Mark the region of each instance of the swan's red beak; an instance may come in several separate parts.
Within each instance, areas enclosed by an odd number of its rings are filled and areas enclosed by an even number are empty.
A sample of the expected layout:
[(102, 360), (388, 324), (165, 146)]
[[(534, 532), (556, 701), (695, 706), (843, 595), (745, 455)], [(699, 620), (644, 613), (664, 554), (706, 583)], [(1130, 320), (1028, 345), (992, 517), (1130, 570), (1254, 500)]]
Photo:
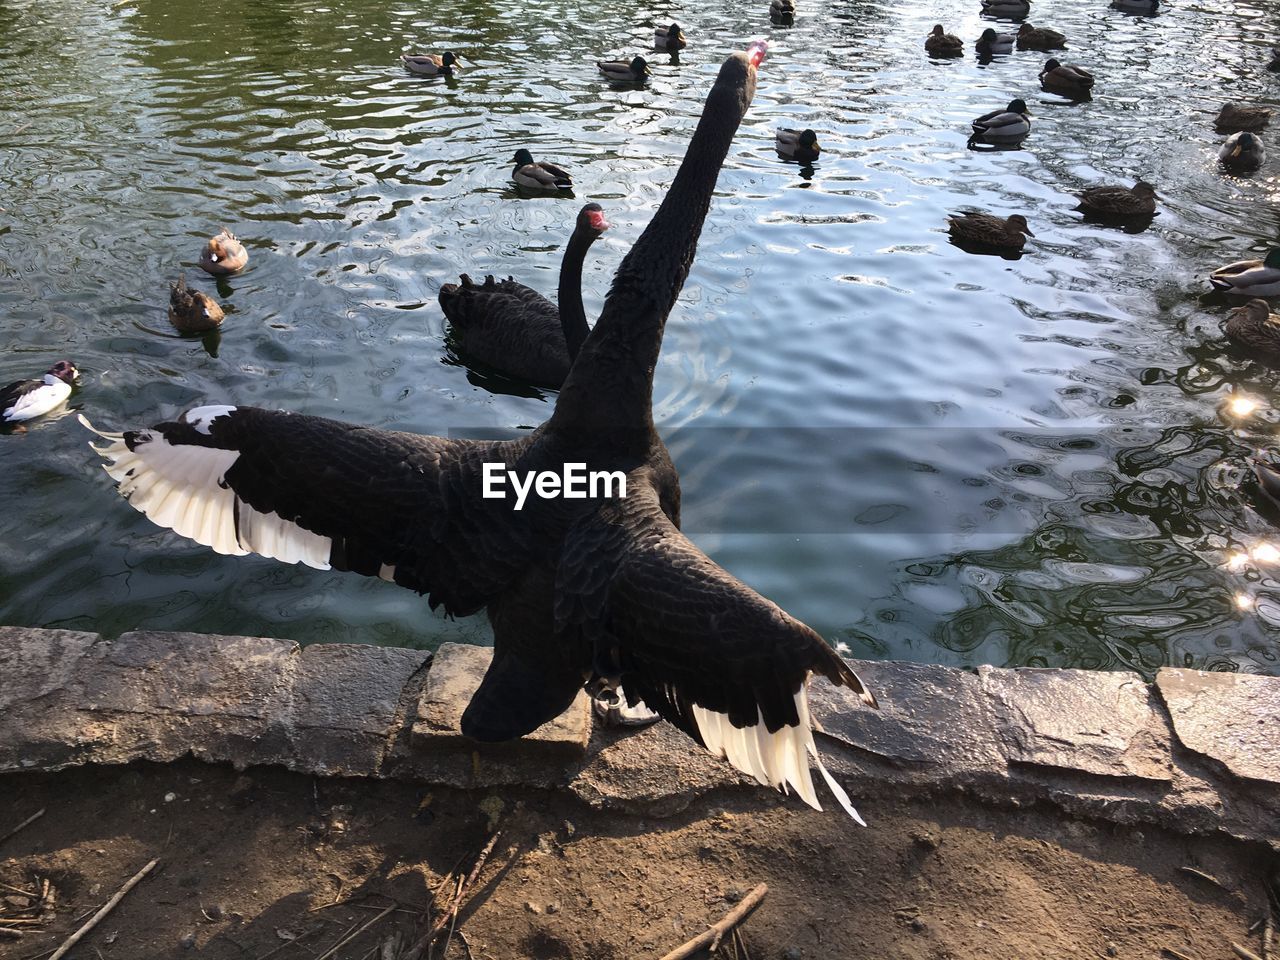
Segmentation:
[(753, 66), (759, 67), (765, 58), (767, 50), (767, 42), (763, 40), (752, 42), (747, 49), (748, 57)]
[(610, 225), (606, 219), (603, 211), (589, 211), (587, 215), (592, 228), (599, 232), (603, 232), (609, 229)]

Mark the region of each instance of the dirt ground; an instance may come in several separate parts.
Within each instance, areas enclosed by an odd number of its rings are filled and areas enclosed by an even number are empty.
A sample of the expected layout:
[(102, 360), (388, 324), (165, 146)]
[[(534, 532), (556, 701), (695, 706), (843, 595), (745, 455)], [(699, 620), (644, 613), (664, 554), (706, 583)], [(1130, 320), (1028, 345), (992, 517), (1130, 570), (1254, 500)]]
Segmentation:
[(191, 762), (0, 777), (0, 837), (41, 808), (45, 815), (0, 844), (0, 925), (24, 931), (20, 937), (0, 933), (0, 957), (30, 959), (46, 957), (152, 857), (161, 861), (68, 956), (72, 958), (278, 960), (399, 960), (455, 890), (447, 874), (466, 874), (495, 829), (502, 832), (474, 886), (465, 893), (454, 939), (435, 947), (436, 958), (614, 960), (661, 957), (726, 914), (756, 883), (768, 883), (769, 894), (722, 955), (783, 960), (831, 958), (1176, 958), (1228, 960), (1233, 940), (1260, 951), (1258, 935), (1246, 931), (1264, 912), (1264, 851), (1222, 839), (1187, 839), (1157, 831), (1066, 821), (1049, 808), (999, 812), (960, 798), (859, 804), (871, 827), (862, 829), (834, 812), (818, 813), (763, 790), (732, 790), (703, 799), (679, 816), (658, 820), (592, 811), (568, 793), (513, 790), (480, 794), (385, 782), (316, 779), (271, 769), (247, 773)]

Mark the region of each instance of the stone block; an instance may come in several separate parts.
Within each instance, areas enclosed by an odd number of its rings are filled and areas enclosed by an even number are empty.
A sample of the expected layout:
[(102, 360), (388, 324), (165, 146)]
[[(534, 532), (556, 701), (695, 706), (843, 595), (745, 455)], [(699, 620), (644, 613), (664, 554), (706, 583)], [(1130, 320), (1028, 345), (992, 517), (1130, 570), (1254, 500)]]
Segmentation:
[(811, 709), (823, 732), (850, 746), (897, 764), (947, 766), (955, 769), (986, 770), (1004, 767), (1004, 759), (994, 737), (978, 678), (971, 673), (937, 665), (850, 660), (851, 666), (878, 700), (879, 710), (868, 708), (847, 688), (833, 686), (823, 678), (814, 678), (810, 690)]
[(1132, 777), (1165, 782), (1172, 780), (1171, 747), (1166, 726), (1154, 712), (1151, 690), (1139, 675), (1133, 673), (1031, 668), (1008, 670), (985, 666), (978, 669), (983, 693), (988, 699), (993, 719), (993, 730), (1008, 761), (1112, 777)]
[(1235, 776), (1280, 785), (1280, 678), (1257, 675), (1164, 668), (1157, 673), (1156, 686), (1169, 712), (1177, 739), (1187, 748), (1218, 761)]
[(488, 756), (522, 754), (529, 757), (576, 758), (584, 754), (591, 730), (591, 709), (586, 693), (580, 693), (568, 710), (531, 733), (509, 744), (481, 744), (464, 737), (460, 730), (461, 716), (482, 679), (492, 658), (492, 648), (446, 643), (436, 651), (418, 704), (417, 717), (412, 729), (412, 742), (415, 750), (462, 750)]
[(431, 656), (426, 652), (396, 648), (351, 644), (327, 644), (304, 648), (296, 661), (287, 708), (272, 722), (289, 738), (292, 768), (325, 775), (377, 776), (383, 758), (405, 718), (400, 715), (406, 687)]

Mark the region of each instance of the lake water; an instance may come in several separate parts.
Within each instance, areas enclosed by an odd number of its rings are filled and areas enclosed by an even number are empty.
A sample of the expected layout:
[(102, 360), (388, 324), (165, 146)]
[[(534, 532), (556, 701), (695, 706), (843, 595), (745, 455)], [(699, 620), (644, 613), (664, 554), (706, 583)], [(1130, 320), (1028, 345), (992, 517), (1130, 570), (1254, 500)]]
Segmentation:
[[(436, 292), (460, 273), (510, 275), (553, 295), (561, 248), (581, 203), (599, 201), (615, 227), (588, 254), (583, 295), (594, 318), (615, 268), (664, 195), (720, 61), (758, 36), (771, 41), (755, 100), (727, 161), (688, 283), (668, 325), (655, 393), (658, 420), (683, 476), (685, 527), (717, 561), (857, 656), (959, 663), (1276, 671), (1280, 588), (1267, 546), (1274, 530), (1237, 488), (1248, 455), (1273, 443), (1277, 376), (1227, 347), (1220, 330), (1229, 303), (1208, 293), (1207, 271), (1264, 250), (1280, 229), (1274, 159), (1252, 177), (1218, 170), (1213, 119), (1225, 99), (1280, 100), (1280, 75), (1265, 72), (1280, 4), (1172, 1), (1157, 18), (1125, 16), (1097, 0), (1036, 0), (1031, 21), (1069, 34), (1065, 57), (1098, 75), (1093, 101), (1075, 106), (1038, 90), (1045, 54), (1021, 52), (978, 64), (970, 46), (984, 27), (977, 4), (804, 1), (793, 27), (770, 26), (765, 2), (639, 3), (385, 2), (47, 0), (0, 4), (0, 384), (72, 357), (85, 376), (73, 403), (105, 429), (150, 425), (202, 401), (264, 405), (421, 432), (528, 427), (546, 419), (555, 398), (469, 370), (448, 352)], [(0, 440), (0, 623), (100, 630), (175, 629), (432, 647), (443, 639), (487, 640), (485, 620), (441, 621), (417, 595), (378, 581), (214, 554), (153, 526), (119, 499), (70, 416)], [(1073, 191), (1143, 175), (1165, 198), (1151, 228), (1135, 233), (1081, 222)], [(1036, 236), (1019, 260), (969, 254), (949, 243), (944, 218), (960, 207), (1025, 213)], [(691, 40), (678, 65), (655, 53), (647, 89), (610, 89), (592, 61), (644, 50), (654, 25), (678, 20)], [(168, 283), (184, 273), (228, 309), (219, 343), (175, 337), (165, 318)], [(1028, 100), (1035, 126), (1021, 151), (968, 150), (970, 119), (1020, 96)], [(509, 181), (511, 155), (521, 146), (574, 172), (575, 197), (522, 197)], [(203, 239), (225, 224), (245, 241), (252, 259), (244, 274), (216, 283), (194, 267)], [(826, 152), (811, 172), (776, 158), (774, 128), (814, 127)], [(432, 82), (404, 73), (400, 52), (453, 49), (466, 60), (456, 80)], [(930, 62), (922, 39), (937, 20), (970, 43), (965, 59)], [(1237, 392), (1261, 403), (1250, 417), (1232, 417), (1224, 405)]]

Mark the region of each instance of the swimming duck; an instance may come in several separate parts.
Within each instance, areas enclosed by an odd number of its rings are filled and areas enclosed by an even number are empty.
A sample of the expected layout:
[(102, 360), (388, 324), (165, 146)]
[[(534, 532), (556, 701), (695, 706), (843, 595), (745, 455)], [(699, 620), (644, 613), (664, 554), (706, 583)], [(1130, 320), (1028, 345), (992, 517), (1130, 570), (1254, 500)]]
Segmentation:
[(1006, 108), (992, 111), (972, 121), (973, 139), (1006, 142), (1024, 139), (1030, 132), (1030, 118), (1025, 101), (1019, 98), (1010, 102)]
[(1252, 351), (1253, 358), (1274, 367), (1280, 366), (1280, 316), (1271, 313), (1269, 304), (1261, 298), (1252, 300), (1230, 312), (1225, 329), (1227, 337)]
[(1151, 184), (1139, 179), (1131, 189), (1118, 185), (1107, 185), (1088, 188), (1079, 194), (1080, 201), (1079, 208), (1085, 212), (1104, 217), (1144, 217), (1153, 216), (1156, 210), (1156, 190)]
[(983, 212), (966, 212), (948, 217), (949, 233), (958, 240), (972, 244), (1007, 250), (1022, 250), (1027, 236), (1034, 236), (1023, 215), (1015, 214), (1004, 219)]
[(775, 142), (775, 149), (778, 154), (786, 159), (808, 164), (815, 162), (819, 157), (821, 149), (817, 141), (816, 133), (811, 129), (799, 130), (783, 128), (776, 131)]
[(1263, 260), (1238, 261), (1216, 269), (1209, 275), (1209, 281), (1215, 289), (1235, 294), (1258, 297), (1268, 297), (1280, 295), (1280, 247), (1272, 247)]
[(0, 424), (19, 424), (51, 412), (64, 402), (71, 394), (73, 384), (79, 381), (79, 373), (70, 360), (60, 360), (40, 378), (16, 381), (0, 389)]
[(1232, 133), (1219, 151), (1219, 158), (1224, 166), (1234, 169), (1248, 171), (1258, 169), (1266, 160), (1265, 148), (1261, 137), (1254, 133), (1246, 131)]
[(1020, 25), (1017, 35), (1017, 45), (1018, 49), (1047, 51), (1066, 47), (1066, 40), (1065, 35), (1049, 28), (1035, 27), (1025, 22)]
[(217, 328), (224, 319), (224, 312), (217, 302), (202, 292), (188, 288), (184, 277), (180, 277), (176, 283), (171, 284), (168, 317), (173, 326), (184, 334), (204, 333)]
[(515, 153), (513, 160), (515, 165), (512, 174), (512, 180), (519, 185), (533, 189), (549, 189), (570, 190), (574, 186), (571, 177), (567, 172), (555, 165), (544, 162), (535, 162), (529, 150), (522, 148)]
[(1269, 122), (1273, 110), (1269, 108), (1231, 101), (1223, 106), (1216, 120), (1216, 126), (1220, 132), (1230, 132), (1246, 130), (1256, 130), (1264, 128)]
[(1014, 46), (1015, 38), (1013, 34), (999, 33), (991, 28), (986, 28), (975, 44), (976, 49), (979, 56), (991, 56), (997, 54), (1004, 54), (1012, 52)]
[(942, 24), (936, 24), (925, 40), (925, 50), (934, 57), (942, 57), (963, 56), (964, 48), (964, 43), (959, 37), (945, 32)]
[[(653, 376), (669, 312), (680, 296), (726, 155), (754, 93), (761, 48), (725, 60), (684, 157), (652, 220), (620, 265), (596, 325), (575, 361), (548, 422), (507, 440), (437, 437), (349, 424), (309, 415), (235, 405), (200, 406), (150, 428), (102, 433), (104, 467), (132, 506), (157, 524), (228, 556), (258, 555), (393, 581), (455, 617), (487, 612), (494, 636), (492, 661), (460, 719), (461, 734), (482, 742), (510, 741), (567, 711), (584, 686), (623, 691), (631, 707), (641, 701), (695, 741), (762, 784), (793, 791), (809, 805), (820, 808), (816, 787), (824, 780), (840, 807), (857, 818), (846, 791), (825, 767), (814, 737), (808, 687), (815, 673), (848, 690), (848, 697), (874, 709), (877, 701), (851, 668), (820, 635), (717, 565), (680, 531), (680, 477), (653, 422)], [(579, 464), (623, 475), (584, 497), (546, 496), (541, 481)], [(495, 466), (501, 477), (538, 479), (538, 493), (516, 513), (514, 497), (485, 497)]]
[(774, 20), (789, 20), (795, 17), (796, 8), (794, 0), (771, 0), (770, 7), (770, 17)]
[(1161, 0), (1112, 0), (1111, 6), (1124, 12), (1148, 15), (1155, 15), (1158, 11)]
[(650, 77), (650, 72), (647, 62), (643, 57), (637, 56), (630, 61), (621, 60), (605, 61), (597, 61), (598, 70), (611, 82), (618, 83), (643, 83)]
[(1051, 58), (1046, 63), (1039, 76), (1042, 87), (1048, 91), (1069, 97), (1082, 98), (1089, 96), (1095, 82), (1092, 74), (1080, 67), (1060, 63), (1056, 58)]
[(982, 0), (982, 15), (1010, 19), (1021, 19), (1029, 15), (1030, 7), (1030, 0)]
[(448, 51), (441, 56), (432, 54), (422, 55), (415, 55), (403, 54), (401, 58), (404, 65), (411, 73), (427, 76), (453, 76), (453, 65), (458, 62), (454, 52)]
[(685, 36), (677, 23), (673, 23), (668, 27), (655, 27), (655, 49), (673, 52), (684, 49), (687, 45)]
[(199, 266), (207, 272), (214, 275), (225, 275), (237, 272), (247, 264), (248, 252), (232, 233), (224, 227), (219, 234), (208, 240), (199, 260)]

